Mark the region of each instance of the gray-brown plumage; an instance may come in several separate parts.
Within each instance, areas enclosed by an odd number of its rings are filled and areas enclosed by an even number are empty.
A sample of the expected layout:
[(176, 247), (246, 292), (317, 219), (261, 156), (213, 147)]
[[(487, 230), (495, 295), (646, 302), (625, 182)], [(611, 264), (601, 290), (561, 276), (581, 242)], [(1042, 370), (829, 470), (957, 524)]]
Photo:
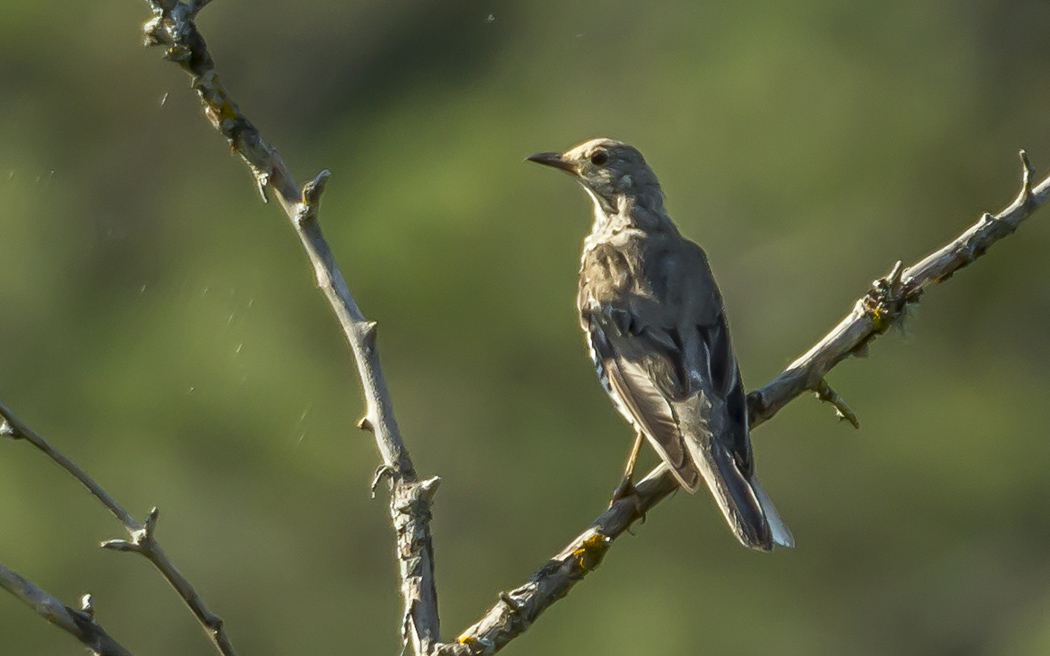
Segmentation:
[[(563, 153), (537, 153), (527, 159), (567, 171), (579, 181), (594, 203), (594, 225), (584, 242), (577, 302), (580, 320), (599, 378), (618, 409), (667, 463), (683, 488), (694, 493), (704, 480), (737, 538), (747, 547), (770, 551), (774, 544), (793, 547), (793, 539), (755, 476), (747, 420), (746, 398), (729, 338), (722, 299), (702, 249), (682, 236), (663, 208), (663, 194), (655, 176), (635, 147), (609, 139), (594, 139)], [(639, 437), (618, 495), (628, 490)]]

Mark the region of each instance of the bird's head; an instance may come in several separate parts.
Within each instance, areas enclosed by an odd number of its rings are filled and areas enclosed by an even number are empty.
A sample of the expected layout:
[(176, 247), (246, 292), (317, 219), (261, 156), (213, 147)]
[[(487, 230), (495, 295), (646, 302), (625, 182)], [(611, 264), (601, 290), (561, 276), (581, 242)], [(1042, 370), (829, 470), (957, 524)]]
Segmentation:
[(627, 201), (631, 204), (656, 209), (662, 205), (662, 192), (656, 177), (637, 149), (623, 142), (605, 138), (598, 138), (583, 143), (565, 152), (542, 152), (531, 155), (527, 160), (561, 169), (573, 175), (581, 183), (605, 214), (614, 214), (621, 211), (621, 201)]

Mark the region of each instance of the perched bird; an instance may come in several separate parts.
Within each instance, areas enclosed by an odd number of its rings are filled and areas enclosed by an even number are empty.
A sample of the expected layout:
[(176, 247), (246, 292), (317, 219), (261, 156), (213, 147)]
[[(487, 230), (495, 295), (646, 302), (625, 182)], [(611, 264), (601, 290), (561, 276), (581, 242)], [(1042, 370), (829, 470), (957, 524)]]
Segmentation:
[(577, 179), (594, 203), (594, 224), (584, 242), (577, 299), (580, 323), (600, 380), (620, 412), (638, 432), (614, 500), (633, 494), (633, 467), (644, 436), (688, 492), (696, 492), (703, 478), (737, 539), (747, 547), (769, 551), (776, 545), (793, 547), (793, 539), (755, 475), (749, 434), (746, 399), (728, 333), (723, 302), (702, 248), (683, 237), (663, 207), (663, 192), (656, 177), (637, 149), (622, 142), (602, 138), (585, 142), (564, 153), (540, 152), (526, 159), (566, 171)]

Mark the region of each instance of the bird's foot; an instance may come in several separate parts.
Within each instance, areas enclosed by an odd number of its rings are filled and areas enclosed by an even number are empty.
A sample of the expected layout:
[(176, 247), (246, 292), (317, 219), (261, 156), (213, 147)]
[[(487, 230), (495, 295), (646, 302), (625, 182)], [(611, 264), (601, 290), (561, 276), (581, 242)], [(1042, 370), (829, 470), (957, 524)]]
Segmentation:
[(610, 508), (623, 499), (632, 501), (635, 507), (635, 512), (639, 514), (641, 522), (644, 523), (646, 518), (645, 514), (641, 509), (641, 500), (635, 487), (631, 476), (625, 476), (615, 488), (609, 504)]
[(624, 476), (614, 490), (612, 498), (610, 502), (610, 506), (623, 499), (637, 495), (637, 491), (633, 483), (632, 477), (628, 476)]

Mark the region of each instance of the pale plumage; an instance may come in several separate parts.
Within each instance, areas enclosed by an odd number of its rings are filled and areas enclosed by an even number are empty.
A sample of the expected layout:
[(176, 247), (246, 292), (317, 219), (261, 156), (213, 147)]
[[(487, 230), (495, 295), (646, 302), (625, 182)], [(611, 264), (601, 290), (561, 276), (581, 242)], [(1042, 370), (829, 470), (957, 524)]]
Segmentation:
[(728, 333), (722, 300), (702, 249), (681, 235), (663, 208), (663, 195), (655, 176), (636, 149), (617, 141), (596, 138), (565, 153), (538, 153), (528, 159), (571, 172), (581, 183), (595, 204), (595, 222), (584, 244), (577, 301), (580, 319), (600, 380), (621, 413), (651, 444), (684, 488), (693, 493), (704, 479), (736, 537), (746, 546), (767, 551), (775, 544), (792, 547), (793, 539), (755, 476), (747, 423), (746, 399)]

